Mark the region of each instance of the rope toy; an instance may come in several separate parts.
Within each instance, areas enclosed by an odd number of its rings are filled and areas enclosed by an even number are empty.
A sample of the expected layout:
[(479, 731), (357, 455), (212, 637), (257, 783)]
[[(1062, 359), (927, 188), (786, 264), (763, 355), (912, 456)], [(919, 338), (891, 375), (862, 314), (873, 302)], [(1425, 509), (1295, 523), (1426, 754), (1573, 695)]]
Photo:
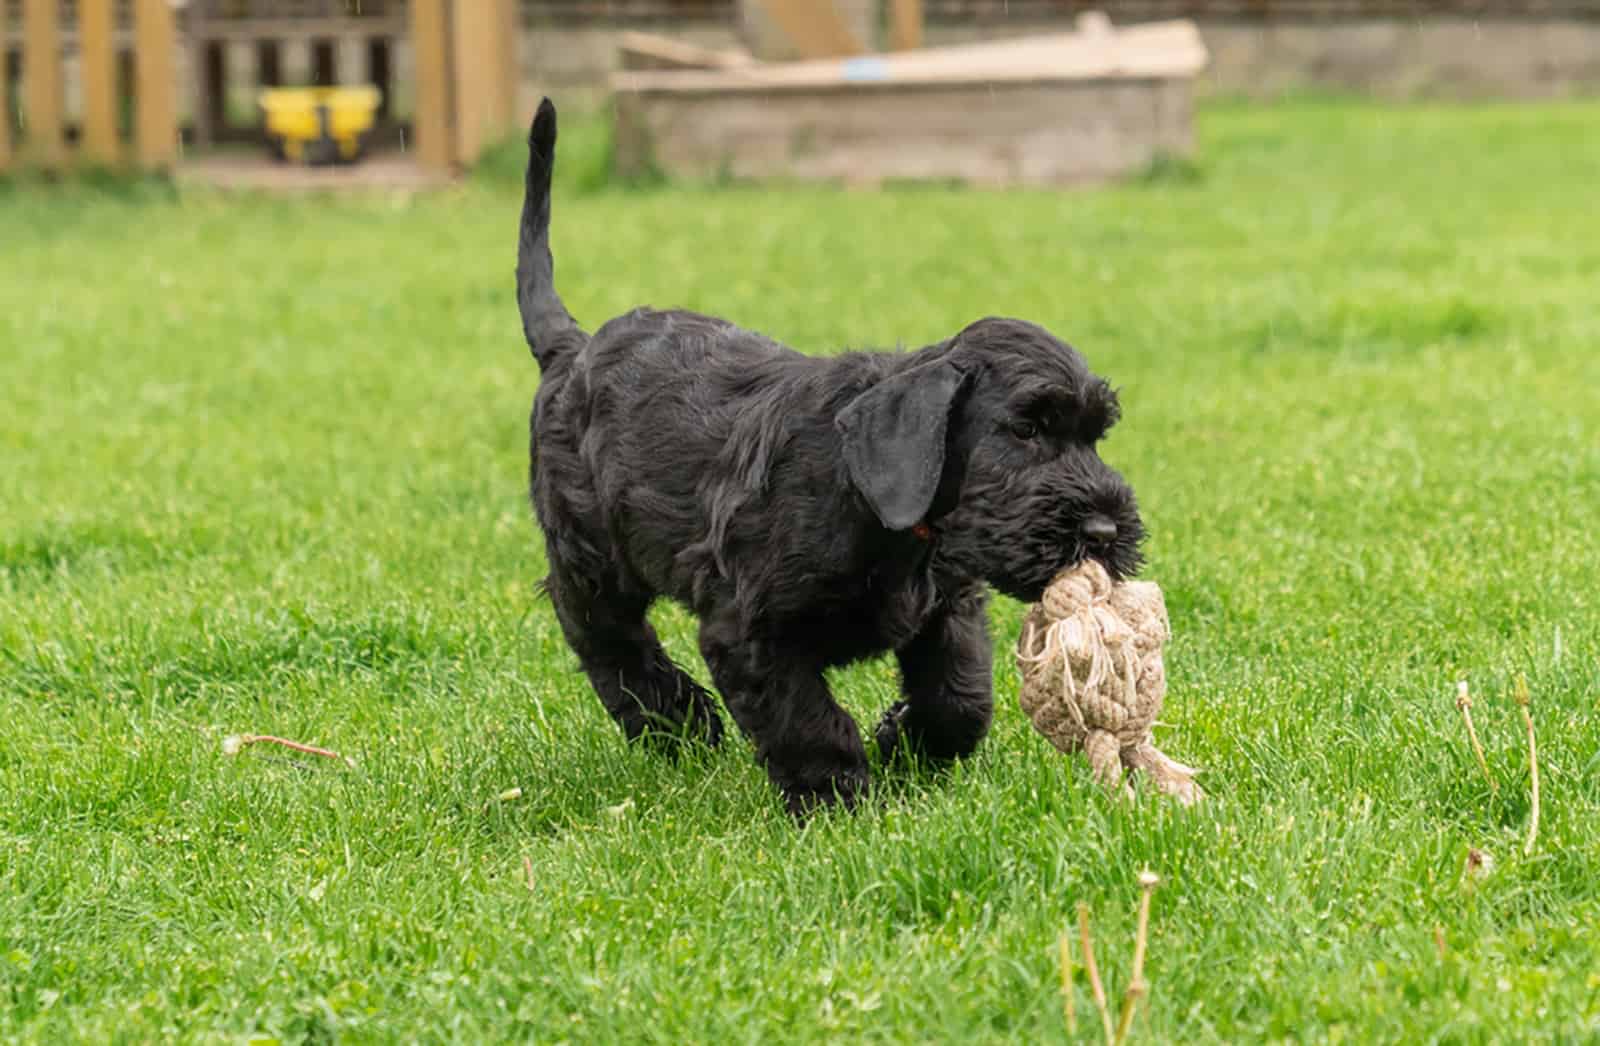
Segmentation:
[(1151, 730), (1162, 707), (1166, 684), (1162, 648), (1171, 633), (1162, 591), (1153, 581), (1114, 584), (1100, 562), (1087, 560), (1058, 574), (1027, 614), (1017, 646), (1018, 667), (1023, 679), (1018, 702), (1036, 729), (1062, 753), (1084, 752), (1097, 777), (1108, 787), (1133, 795), (1122, 769), (1144, 771), (1160, 790), (1188, 806), (1204, 797), (1194, 778), (1200, 771), (1173, 761), (1154, 747)]

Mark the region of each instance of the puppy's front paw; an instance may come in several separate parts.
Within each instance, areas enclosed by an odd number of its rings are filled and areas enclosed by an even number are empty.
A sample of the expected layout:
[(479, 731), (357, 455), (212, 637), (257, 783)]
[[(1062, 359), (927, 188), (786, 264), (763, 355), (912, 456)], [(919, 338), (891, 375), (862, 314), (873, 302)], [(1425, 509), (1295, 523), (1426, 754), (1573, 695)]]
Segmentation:
[(874, 730), (874, 737), (882, 762), (887, 763), (891, 762), (901, 747), (902, 734), (910, 708), (909, 702), (901, 699), (886, 710)]
[(914, 757), (933, 767), (939, 767), (971, 754), (985, 735), (990, 724), (990, 706), (987, 702), (973, 701), (962, 704), (952, 704), (937, 708), (931, 715), (927, 706), (916, 707), (903, 699), (888, 708), (873, 733), (883, 763)]
[(787, 810), (794, 819), (802, 823), (813, 813), (820, 809), (837, 805), (846, 810), (852, 810), (866, 795), (870, 787), (869, 772), (863, 767), (834, 775), (826, 783), (815, 786), (793, 786), (782, 789)]

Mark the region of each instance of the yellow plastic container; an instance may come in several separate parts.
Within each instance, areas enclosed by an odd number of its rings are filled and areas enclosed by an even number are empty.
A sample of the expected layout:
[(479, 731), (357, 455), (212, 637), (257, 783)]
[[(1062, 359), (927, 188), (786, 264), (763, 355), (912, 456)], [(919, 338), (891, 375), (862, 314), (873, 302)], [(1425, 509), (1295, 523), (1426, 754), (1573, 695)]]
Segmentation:
[(357, 86), (265, 89), (259, 96), (267, 137), (276, 153), (288, 161), (315, 165), (354, 162), (363, 155), (374, 123), (381, 96), (375, 85)]

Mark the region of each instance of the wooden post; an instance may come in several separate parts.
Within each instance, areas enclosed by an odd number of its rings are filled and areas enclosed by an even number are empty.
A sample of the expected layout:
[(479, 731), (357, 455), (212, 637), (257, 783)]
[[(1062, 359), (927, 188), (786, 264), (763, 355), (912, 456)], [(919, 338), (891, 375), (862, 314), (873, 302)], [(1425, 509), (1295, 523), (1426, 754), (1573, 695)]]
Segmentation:
[(519, 124), (522, 118), (520, 110), (520, 35), (521, 23), (518, 0), (499, 0), (501, 8), (497, 36), (499, 43), (500, 67), (498, 71), (498, 84), (501, 97), (497, 122), (496, 137), (504, 135)]
[(10, 102), (8, 96), (8, 73), (6, 57), (7, 47), (0, 41), (0, 174), (7, 170), (11, 157), (11, 143), (10, 139), (11, 121)]
[(923, 0), (891, 0), (891, 13), (890, 46), (892, 50), (914, 50), (922, 47), (923, 37)]
[(28, 151), (37, 162), (46, 167), (57, 168), (64, 165), (66, 157), (63, 123), (63, 82), (61, 45), (58, 21), (59, 6), (57, 0), (23, 0), (24, 68)]
[(865, 47), (854, 35), (834, 6), (835, 0), (762, 0), (762, 6), (798, 49), (801, 57), (805, 59), (854, 56), (865, 53)]
[(455, 160), (451, 139), (448, 101), (451, 93), (446, 0), (410, 0), (410, 28), (414, 57), (413, 145), (423, 166), (437, 170), (447, 170)]
[(490, 135), (498, 102), (494, 71), (501, 64), (497, 59), (498, 45), (493, 36), (495, 25), (493, 11), (499, 8), (498, 0), (456, 0), (453, 4), (453, 87), (456, 151), (457, 162), (463, 165), (473, 165)]
[(175, 50), (175, 24), (170, 0), (136, 0), (134, 9), (136, 88), (136, 132), (138, 157), (142, 166), (159, 169), (169, 167), (175, 159), (177, 147), (174, 62)]
[(78, 0), (78, 21), (80, 48), (80, 64), (84, 103), (83, 152), (92, 163), (112, 166), (118, 162), (120, 153), (116, 111), (116, 58), (114, 46), (113, 0)]

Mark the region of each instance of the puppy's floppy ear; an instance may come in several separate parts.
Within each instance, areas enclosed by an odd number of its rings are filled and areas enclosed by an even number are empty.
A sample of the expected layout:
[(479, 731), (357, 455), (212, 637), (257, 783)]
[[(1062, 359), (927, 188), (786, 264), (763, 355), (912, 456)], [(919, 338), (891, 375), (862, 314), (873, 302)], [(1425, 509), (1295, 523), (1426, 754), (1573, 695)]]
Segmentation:
[(944, 465), (948, 421), (957, 396), (967, 376), (947, 360), (919, 365), (880, 381), (843, 408), (834, 421), (842, 437), (843, 454), (851, 479), (886, 528), (897, 531), (911, 528), (926, 515), (938, 489)]

